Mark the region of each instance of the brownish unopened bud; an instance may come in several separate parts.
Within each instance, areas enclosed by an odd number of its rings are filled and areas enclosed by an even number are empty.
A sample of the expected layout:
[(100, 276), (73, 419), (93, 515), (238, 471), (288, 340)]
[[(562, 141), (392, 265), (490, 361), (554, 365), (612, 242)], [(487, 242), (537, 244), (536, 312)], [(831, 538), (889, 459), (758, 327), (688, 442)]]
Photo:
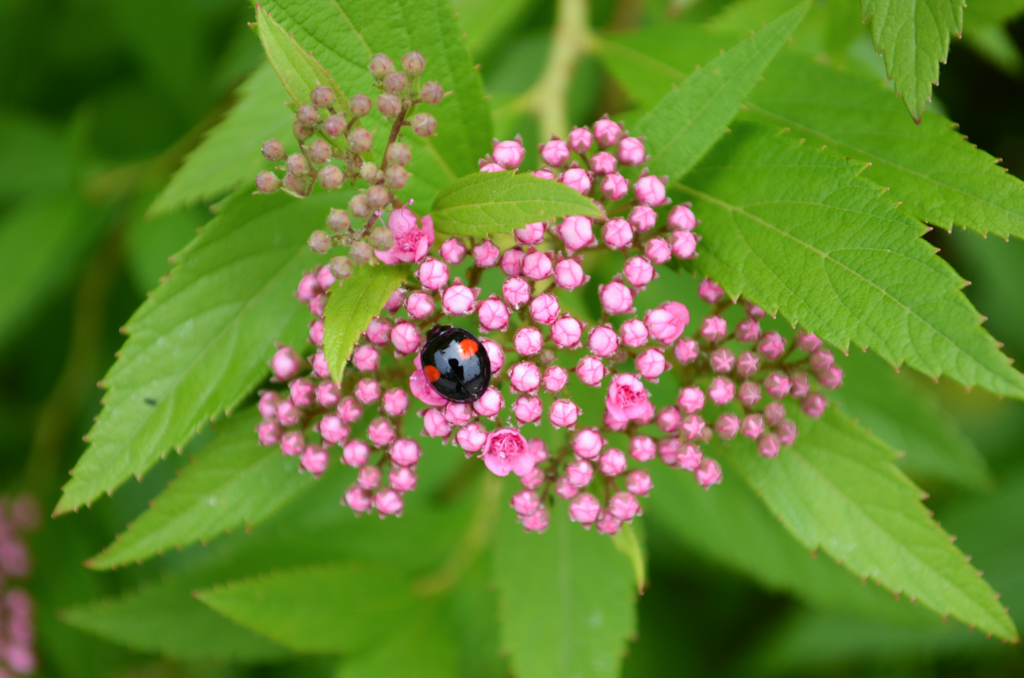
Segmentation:
[(350, 131), (348, 137), (348, 142), (351, 150), (355, 153), (360, 154), (368, 152), (372, 147), (372, 135), (370, 131), (365, 128), (357, 128)]
[(347, 123), (344, 115), (339, 113), (328, 117), (322, 125), (322, 131), (328, 136), (332, 138), (337, 138), (345, 134), (347, 130)]
[(311, 250), (319, 254), (326, 254), (331, 248), (331, 240), (326, 232), (318, 230), (310, 234), (307, 242)]
[(332, 258), (329, 263), (329, 268), (336, 279), (345, 279), (351, 276), (353, 270), (353, 266), (348, 257), (344, 256), (338, 256)]
[(288, 173), (285, 177), (283, 183), (284, 188), (299, 196), (308, 196), (312, 191), (314, 183), (314, 178), (307, 175), (299, 175)]
[(311, 168), (305, 156), (300, 153), (295, 153), (288, 156), (286, 165), (289, 173), (297, 175), (304, 175), (311, 174)]
[(435, 81), (430, 81), (422, 84), (420, 91), (420, 95), (424, 102), (428, 104), (438, 104), (444, 98), (444, 90), (440, 83)]
[(352, 244), (349, 249), (348, 256), (350, 263), (354, 266), (361, 266), (367, 264), (373, 256), (373, 249), (366, 242), (360, 241)]
[(403, 189), (408, 182), (409, 174), (407, 170), (402, 165), (393, 165), (388, 168), (384, 175), (384, 183), (387, 188), (397, 191)]
[(351, 199), (348, 207), (352, 214), (359, 218), (365, 218), (370, 216), (373, 212), (365, 194), (358, 194)]
[(332, 191), (341, 187), (344, 182), (344, 176), (340, 169), (333, 165), (325, 165), (318, 174), (320, 184), (328, 191)]
[(348, 212), (342, 209), (332, 208), (329, 213), (326, 220), (326, 224), (332, 231), (340, 233), (349, 229), (351, 225), (351, 221)]
[(393, 94), (399, 94), (404, 91), (408, 83), (407, 76), (401, 72), (392, 72), (385, 77), (383, 83), (385, 90)]
[(397, 165), (406, 166), (411, 160), (411, 151), (409, 146), (399, 142), (395, 142), (390, 145), (387, 150), (385, 156), (389, 166)]
[(257, 189), (262, 193), (267, 194), (273, 193), (279, 190), (283, 184), (274, 172), (265, 171), (259, 173), (256, 177), (255, 181)]
[(319, 123), (320, 114), (316, 107), (306, 104), (307, 105), (300, 106), (296, 115), (298, 121), (307, 127), (313, 127)]
[(368, 238), (368, 242), (375, 250), (387, 250), (394, 246), (394, 236), (384, 225), (379, 225), (373, 228)]
[(313, 89), (311, 93), (311, 100), (314, 106), (321, 108), (325, 108), (333, 105), (336, 100), (336, 95), (332, 88), (327, 86), (320, 86)]
[(359, 117), (367, 115), (372, 110), (372, 102), (365, 94), (357, 94), (349, 100), (349, 110), (354, 117)]
[(293, 134), (301, 143), (314, 135), (314, 129), (304, 125), (298, 121), (294, 121), (292, 128)]
[(262, 145), (261, 152), (266, 159), (274, 162), (278, 162), (286, 158), (286, 151), (282, 143), (276, 139), (272, 139), (267, 141)]
[(401, 60), (403, 69), (409, 76), (414, 77), (421, 75), (425, 68), (425, 59), (423, 55), (417, 51), (413, 51), (404, 55)]
[(332, 154), (332, 149), (330, 145), (322, 139), (317, 139), (310, 144), (308, 148), (309, 158), (316, 164), (321, 164), (329, 160)]
[(419, 113), (412, 119), (412, 127), (414, 132), (417, 136), (424, 137), (435, 135), (437, 124), (436, 120), (430, 113)]
[(384, 186), (376, 185), (367, 189), (366, 198), (372, 208), (377, 209), (381, 209), (388, 205), (391, 201), (391, 194)]
[(360, 176), (366, 181), (371, 184), (376, 183), (379, 179), (378, 175), (379, 171), (378, 167), (375, 163), (367, 161), (363, 163), (360, 169)]
[(394, 65), (392, 59), (384, 53), (377, 53), (371, 59), (369, 65), (369, 69), (372, 75), (378, 80), (383, 79), (386, 75), (394, 70)]
[(385, 93), (380, 95), (377, 100), (377, 107), (381, 114), (388, 118), (394, 118), (401, 112), (402, 104), (401, 99), (397, 96), (393, 94), (389, 94)]

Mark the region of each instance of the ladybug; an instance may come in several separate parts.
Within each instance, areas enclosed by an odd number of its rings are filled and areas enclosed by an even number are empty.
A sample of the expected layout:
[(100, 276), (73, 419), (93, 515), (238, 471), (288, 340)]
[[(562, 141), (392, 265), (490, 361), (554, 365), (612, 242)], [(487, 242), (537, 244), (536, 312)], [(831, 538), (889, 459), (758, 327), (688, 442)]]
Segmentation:
[(423, 370), (428, 382), (437, 393), (448, 400), (461, 403), (471, 403), (479, 399), (489, 387), (491, 376), (491, 366), (488, 354), (478, 339), (465, 329), (449, 326), (437, 326), (430, 330), (420, 356)]

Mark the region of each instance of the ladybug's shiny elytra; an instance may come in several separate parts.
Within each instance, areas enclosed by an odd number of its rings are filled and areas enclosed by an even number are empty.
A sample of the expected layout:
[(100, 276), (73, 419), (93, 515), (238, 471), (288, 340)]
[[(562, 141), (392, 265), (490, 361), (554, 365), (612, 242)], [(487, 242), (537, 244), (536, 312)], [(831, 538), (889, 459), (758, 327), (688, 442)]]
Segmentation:
[(491, 365), (486, 350), (475, 336), (462, 328), (447, 326), (438, 326), (429, 331), (420, 357), (427, 381), (438, 394), (453, 402), (470, 403), (479, 399), (488, 388), (491, 376)]

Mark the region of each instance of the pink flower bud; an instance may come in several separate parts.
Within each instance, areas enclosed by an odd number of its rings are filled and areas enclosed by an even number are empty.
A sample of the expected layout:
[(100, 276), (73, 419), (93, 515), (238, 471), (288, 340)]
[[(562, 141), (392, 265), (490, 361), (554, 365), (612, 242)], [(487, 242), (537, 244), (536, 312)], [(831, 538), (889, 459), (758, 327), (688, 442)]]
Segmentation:
[(623, 276), (628, 283), (642, 290), (656, 277), (656, 273), (652, 264), (645, 257), (639, 256), (634, 256), (627, 260), (623, 272)]
[[(637, 232), (645, 232), (654, 228), (657, 222), (657, 214), (652, 207), (645, 205), (640, 205), (632, 209), (628, 217), (629, 222)], [(666, 262), (671, 256), (669, 249), (669, 254), (665, 257)], [(667, 250), (667, 243), (662, 240), (665, 245)]]
[(742, 342), (749, 343), (756, 342), (760, 336), (761, 330), (758, 321), (750, 318), (745, 318), (737, 324), (736, 331), (736, 339)]
[(695, 477), (698, 483), (707, 490), (711, 485), (720, 484), (722, 477), (722, 473), (720, 465), (714, 460), (705, 458), (701, 462), (699, 467), (695, 472)]
[(566, 142), (556, 138), (539, 146), (540, 154), (543, 161), (552, 167), (560, 167), (568, 163), (570, 156), (570, 150)]
[(616, 534), (621, 528), (622, 522), (610, 513), (602, 510), (595, 524), (599, 533), (610, 536)]
[(257, 427), (257, 431), (259, 443), (264, 446), (270, 446), (278, 444), (281, 440), (282, 432), (280, 425), (276, 420), (263, 420)]
[(532, 439), (527, 441), (528, 447), (536, 463), (540, 463), (549, 458), (547, 447), (543, 440), (539, 439)]
[(326, 469), (329, 459), (327, 452), (320, 445), (309, 445), (303, 452), (301, 459), (301, 464), (304, 469), (318, 478)]
[(561, 498), (565, 500), (570, 500), (578, 494), (580, 490), (569, 482), (569, 480), (564, 476), (560, 476), (555, 483), (555, 493)]
[(478, 309), (478, 316), (482, 332), (499, 331), (503, 331), (507, 330), (510, 317), (510, 312), (506, 305), (496, 295), (492, 295), (488, 299), (484, 300), (480, 305)]
[(703, 454), (699, 445), (692, 443), (680, 444), (675, 457), (675, 466), (680, 469), (688, 471), (695, 471), (699, 466), (703, 458)]
[(596, 241), (593, 234), (592, 222), (589, 218), (581, 216), (568, 216), (558, 225), (558, 233), (570, 253), (583, 248), (595, 245)]
[(797, 334), (795, 339), (797, 348), (802, 351), (808, 353), (812, 353), (818, 350), (821, 346), (822, 342), (815, 334), (806, 332), (801, 330)]
[(541, 351), (543, 344), (543, 336), (540, 331), (532, 327), (523, 327), (515, 334), (513, 342), (515, 349), (520, 355), (527, 356), (535, 355)]
[(749, 376), (757, 372), (760, 368), (760, 358), (754, 353), (749, 351), (745, 351), (738, 357), (736, 369), (738, 374), (745, 377)]
[(631, 227), (625, 219), (615, 218), (606, 222), (602, 229), (602, 237), (605, 243), (609, 248), (613, 249), (627, 248), (631, 246), (633, 241), (633, 232)]
[(399, 355), (406, 355), (418, 351), (422, 342), (422, 336), (418, 328), (410, 323), (406, 322), (399, 322), (394, 328), (391, 333), (392, 344)]
[(422, 369), (416, 368), (409, 377), (409, 388), (413, 396), (428, 405), (445, 405), (448, 401), (439, 395), (429, 383)]
[(840, 367), (833, 365), (833, 366), (817, 374), (818, 380), (822, 387), (828, 390), (833, 390), (840, 387), (842, 384), (844, 373)]
[(602, 194), (607, 200), (614, 201), (620, 200), (627, 195), (629, 188), (629, 181), (625, 177), (618, 173), (610, 173), (601, 181), (601, 188)]
[(664, 240), (660, 238), (653, 238), (645, 244), (645, 254), (648, 259), (655, 264), (663, 264), (669, 261), (672, 256), (672, 251), (668, 243)]
[(678, 339), (685, 329), (690, 319), (689, 311), (685, 305), (679, 302), (671, 301), (665, 303), (654, 309), (649, 310), (645, 315), (644, 322), (650, 332), (651, 337), (666, 344), (670, 344)]
[(533, 363), (524, 361), (513, 365), (509, 372), (510, 380), (510, 386), (513, 393), (535, 393), (539, 387), (541, 379), (541, 374), (539, 368)]
[(697, 236), (688, 231), (673, 231), (670, 237), (670, 242), (673, 256), (679, 259), (688, 260), (696, 257)]
[(784, 405), (779, 402), (771, 402), (765, 406), (763, 413), (767, 424), (770, 426), (774, 426), (784, 419), (786, 415), (786, 410)]
[(592, 329), (588, 339), (588, 346), (592, 354), (601, 357), (610, 357), (615, 353), (619, 346), (619, 338), (610, 325), (602, 325)]
[(701, 326), (701, 336), (708, 342), (713, 343), (724, 339), (728, 331), (727, 322), (720, 316), (713, 315), (705, 318)]
[(569, 136), (569, 145), (573, 150), (582, 155), (586, 153), (593, 144), (594, 138), (588, 127), (574, 127)]
[(596, 460), (606, 442), (600, 434), (598, 429), (594, 428), (581, 429), (574, 437), (572, 444), (574, 453), (578, 458), (590, 460)]
[(517, 492), (512, 496), (510, 505), (519, 515), (524, 516), (531, 514), (538, 509), (541, 505), (540, 499), (536, 492), (528, 489), (524, 489)]
[(543, 240), (545, 232), (545, 222), (533, 222), (525, 224), (522, 228), (514, 230), (516, 241), (522, 245), (526, 246), (539, 244)]
[(532, 172), (531, 171), (531, 175), (537, 178), (548, 180), (552, 180), (556, 179), (556, 175), (548, 168), (541, 168), (543, 169)]
[(554, 267), (554, 276), (556, 285), (567, 290), (572, 290), (577, 288), (586, 283), (589, 278), (585, 274), (579, 261), (574, 258), (560, 258)]
[(343, 422), (339, 416), (335, 415), (326, 415), (321, 420), (319, 424), (319, 432), (325, 443), (329, 445), (341, 444), (347, 439), (350, 433), (350, 429), (349, 425)]
[(371, 345), (367, 344), (357, 347), (352, 355), (352, 362), (356, 369), (363, 372), (373, 372), (378, 369), (380, 362), (380, 354), (378, 350)]
[(428, 437), (437, 437), (446, 438), (451, 432), (451, 427), (445, 418), (441, 410), (435, 408), (431, 408), (424, 411), (423, 415), (424, 421), (424, 434)]
[(776, 434), (778, 435), (781, 445), (788, 446), (793, 444), (798, 434), (798, 431), (795, 423), (789, 419), (785, 419), (776, 426)]
[(505, 280), (502, 287), (502, 295), (506, 302), (516, 310), (530, 299), (530, 287), (529, 283), (521, 278), (513, 277)]
[(684, 337), (677, 340), (673, 348), (674, 356), (683, 364), (688, 364), (693, 362), (699, 355), (699, 346), (696, 340)]
[(828, 402), (825, 397), (818, 393), (811, 393), (803, 399), (801, 404), (804, 411), (807, 415), (813, 418), (818, 418), (823, 415), (827, 407)]
[(460, 238), (450, 238), (441, 245), (440, 254), (443, 260), (449, 264), (454, 265), (460, 264), (463, 260), (467, 252), (467, 248)]
[(280, 446), (283, 454), (287, 456), (295, 456), (301, 454), (305, 448), (305, 441), (302, 433), (295, 431), (288, 431), (283, 434), (281, 438)]
[(381, 470), (375, 466), (363, 466), (357, 474), (357, 484), (365, 490), (373, 490), (380, 486), (382, 478)]
[(559, 180), (564, 184), (577, 191), (582, 195), (586, 195), (590, 192), (592, 185), (590, 174), (582, 168), (578, 167), (571, 167), (563, 173)]
[(413, 491), (417, 483), (417, 477), (414, 471), (407, 467), (399, 466), (392, 468), (389, 473), (389, 485), (398, 492), (403, 493)]
[(449, 273), (447, 265), (443, 262), (429, 257), (425, 259), (416, 272), (416, 277), (425, 289), (434, 290), (439, 290), (447, 285), (449, 278)]
[(345, 493), (343, 503), (357, 513), (363, 513), (369, 510), (372, 505), (372, 497), (370, 493), (356, 484), (352, 484)]
[(593, 469), (590, 463), (584, 460), (576, 460), (567, 464), (565, 475), (570, 484), (578, 488), (586, 487), (590, 482), (593, 476)]
[(576, 369), (576, 375), (584, 385), (595, 387), (599, 387), (607, 371), (603, 363), (600, 359), (590, 356), (584, 356), (578, 363)]
[(538, 468), (534, 468), (532, 471), (520, 477), (520, 480), (522, 484), (526, 489), (535, 490), (542, 486), (546, 478), (545, 472)]
[(405, 390), (398, 388), (393, 388), (384, 393), (382, 404), (384, 412), (391, 417), (398, 417), (404, 414), (407, 410), (410, 403), (409, 397)]
[(404, 291), (400, 289), (396, 289), (389, 297), (388, 300), (385, 304), (384, 309), (390, 311), (395, 311), (402, 307), (404, 300)]
[(664, 204), (666, 201), (666, 191), (665, 186), (659, 178), (653, 175), (646, 175), (640, 177), (634, 184), (633, 188), (634, 194), (639, 202), (654, 207)]
[(592, 171), (598, 174), (603, 175), (614, 173), (616, 170), (618, 162), (613, 154), (606, 152), (599, 152), (590, 159), (590, 167)]
[(258, 406), (258, 410), (262, 418), (267, 419), (275, 417), (277, 409), (282, 400), (280, 394), (274, 391), (267, 391), (261, 394)]
[(745, 407), (750, 408), (756, 405), (762, 399), (761, 385), (755, 382), (745, 382), (739, 386), (738, 398)]
[(712, 352), (710, 359), (710, 363), (713, 371), (719, 373), (727, 373), (732, 370), (736, 362), (736, 358), (732, 351), (726, 348), (721, 348)]
[(564, 368), (557, 366), (550, 366), (545, 371), (543, 375), (543, 380), (544, 388), (550, 392), (558, 392), (565, 388), (568, 381), (568, 374)]
[(619, 159), (624, 165), (631, 166), (637, 166), (643, 163), (646, 157), (645, 147), (641, 139), (634, 137), (625, 137), (619, 142), (618, 155)]
[(601, 148), (606, 148), (615, 145), (623, 134), (623, 130), (621, 126), (608, 118), (607, 115), (594, 123), (594, 134)]
[(671, 210), (668, 216), (667, 222), (670, 228), (685, 231), (692, 231), (697, 225), (696, 217), (688, 204), (683, 204), (675, 207)]
[(743, 418), (740, 429), (741, 433), (746, 437), (753, 439), (759, 438), (765, 429), (764, 417), (760, 414), (749, 414)]
[(368, 460), (370, 452), (369, 446), (364, 442), (357, 439), (346, 442), (343, 447), (342, 462), (350, 466), (358, 468), (366, 464)]
[(633, 305), (633, 291), (621, 282), (615, 280), (605, 285), (599, 285), (598, 289), (600, 299), (602, 306), (609, 314), (616, 315), (627, 314), (635, 312)]
[(420, 458), (422, 452), (419, 444), (413, 440), (401, 438), (394, 441), (389, 452), (391, 458), (394, 463), (400, 466), (414, 466)]
[(629, 492), (636, 496), (647, 496), (653, 487), (653, 483), (648, 472), (641, 470), (636, 470), (629, 472), (626, 476), (626, 487)]
[(489, 268), (495, 266), (500, 259), (501, 254), (500, 250), (494, 243), (489, 240), (484, 240), (473, 248), (473, 256), (477, 267), (482, 268)]
[(508, 276), (518, 276), (522, 274), (522, 264), (525, 254), (520, 248), (513, 248), (506, 251), (501, 257), (500, 266), (501, 270)]
[(747, 312), (748, 316), (756, 320), (759, 320), (765, 317), (766, 313), (762, 308), (748, 301), (744, 301), (744, 305)]
[(504, 350), (496, 343), (488, 339), (483, 339), (481, 342), (488, 356), (492, 371), (492, 375), (499, 375), (504, 364), (505, 360)]
[(493, 145), (492, 155), (494, 161), (506, 169), (517, 169), (522, 162), (525, 156), (525, 150), (520, 142), (516, 140), (502, 141)]
[(736, 436), (740, 428), (740, 421), (738, 415), (731, 413), (725, 413), (720, 416), (715, 424), (715, 431), (723, 440), (730, 440)]
[(480, 398), (473, 403), (473, 408), (476, 413), (484, 417), (493, 417), (497, 415), (504, 406), (504, 401), (500, 391), (493, 386), (488, 388)]
[(388, 515), (401, 515), (404, 505), (403, 499), (399, 493), (392, 489), (388, 488), (375, 493), (373, 499), (374, 506), (382, 517)]
[(339, 403), (336, 410), (339, 417), (346, 423), (353, 423), (361, 417), (362, 413), (362, 408), (358, 402), (352, 397), (344, 397)]
[(781, 372), (773, 372), (764, 379), (764, 386), (767, 391), (773, 398), (780, 399), (789, 394), (791, 385), (790, 381), (787, 375)]
[(427, 317), (434, 312), (434, 303), (432, 297), (428, 294), (421, 292), (414, 292), (405, 300), (405, 307), (411, 318), (420, 319)]
[(322, 319), (318, 319), (310, 324), (309, 337), (309, 341), (316, 346), (322, 346), (324, 335), (324, 322)]
[(317, 272), (316, 276), (317, 282), (321, 289), (325, 291), (329, 290), (334, 283), (336, 278), (329, 266), (322, 266)]
[(283, 401), (279, 404), (276, 412), (276, 416), (278, 420), (283, 426), (288, 427), (296, 425), (302, 417), (301, 409), (289, 399)]
[(656, 446), (654, 440), (647, 436), (642, 435), (632, 437), (630, 441), (629, 450), (630, 456), (640, 463), (649, 461), (655, 457), (656, 453)]
[(365, 405), (375, 402), (381, 397), (381, 390), (378, 382), (372, 379), (364, 379), (357, 383), (354, 393), (356, 398)]
[(628, 522), (640, 512), (640, 507), (639, 503), (634, 495), (628, 492), (618, 492), (610, 498), (608, 506), (609, 513), (619, 520), (624, 522)]
[(460, 429), (456, 435), (456, 442), (465, 452), (470, 453), (476, 452), (482, 449), (486, 441), (488, 433), (479, 423), (472, 422)]
[(474, 415), (473, 409), (471, 403), (460, 403), (450, 402), (444, 407), (443, 414), (447, 422), (453, 426), (460, 426), (470, 421)]
[(524, 276), (532, 280), (542, 280), (552, 276), (553, 266), (550, 255), (546, 253), (531, 251), (524, 256), (522, 267)]
[(643, 378), (656, 383), (658, 379), (667, 367), (667, 362), (661, 349), (651, 348), (640, 353), (635, 360), (636, 368)]
[(314, 273), (308, 273), (301, 278), (297, 288), (296, 296), (302, 303), (307, 303), (320, 294), (322, 290)]
[(609, 477), (619, 476), (627, 470), (627, 460), (625, 455), (622, 451), (613, 448), (604, 452), (600, 457), (599, 466), (601, 473)]
[(554, 344), (560, 348), (576, 349), (581, 345), (580, 341), (582, 336), (583, 328), (580, 322), (566, 314), (553, 323), (551, 329), (550, 336)]
[(571, 401), (566, 399), (554, 400), (550, 408), (549, 415), (549, 419), (553, 426), (557, 428), (572, 428), (575, 424), (580, 413), (579, 407)]
[(396, 433), (394, 425), (388, 420), (383, 418), (377, 418), (370, 422), (367, 432), (367, 436), (372, 444), (378, 447), (389, 445), (395, 438)]
[(270, 364), (275, 380), (280, 381), (288, 381), (295, 377), (307, 362), (291, 348), (287, 346), (283, 346), (277, 350), (271, 359)]
[(530, 532), (543, 533), (549, 525), (550, 521), (550, 515), (547, 508), (542, 506), (528, 516), (524, 516), (521, 521), (525, 531)]
[(771, 331), (765, 334), (758, 344), (757, 349), (760, 354), (767, 360), (775, 360), (781, 356), (785, 349), (785, 341), (778, 332)]
[(733, 400), (735, 396), (735, 385), (731, 380), (721, 377), (715, 377), (710, 383), (708, 390), (708, 396), (716, 405), (723, 405), (727, 404)]
[(538, 423), (542, 415), (543, 409), (542, 401), (538, 397), (529, 395), (519, 397), (513, 404), (512, 409), (513, 413), (520, 424), (534, 423)]
[(586, 493), (582, 493), (577, 496), (570, 502), (569, 509), (569, 515), (571, 520), (582, 524), (588, 526), (596, 521), (601, 510), (601, 506), (598, 500), (592, 494)]
[(682, 389), (678, 398), (677, 403), (679, 407), (684, 413), (689, 414), (695, 413), (701, 411), (705, 404), (705, 396), (702, 390), (696, 386), (690, 386)]
[(535, 322), (548, 325), (553, 323), (558, 317), (560, 310), (557, 298), (551, 294), (541, 294), (533, 299), (530, 305), (530, 311), (531, 317)]
[(685, 416), (680, 426), (687, 440), (693, 440), (700, 439), (704, 433), (705, 425), (704, 419), (700, 415), (693, 414)]
[(620, 334), (625, 345), (632, 348), (636, 348), (644, 346), (647, 342), (649, 337), (649, 333), (645, 323), (637, 319), (629, 319), (620, 326)]
[(456, 281), (456, 283), (446, 289), (442, 296), (442, 305), (446, 313), (450, 315), (468, 315), (472, 313), (476, 298), (476, 291)]
[(308, 306), (310, 313), (317, 317), (323, 317), (326, 307), (328, 297), (324, 294), (319, 295), (309, 302)]
[(705, 279), (700, 283), (698, 292), (700, 297), (706, 302), (713, 305), (718, 303), (725, 295), (723, 288), (713, 281), (709, 279)]
[(761, 454), (768, 458), (773, 458), (778, 456), (780, 450), (781, 444), (777, 435), (771, 433), (767, 433), (758, 438), (758, 449)]
[(808, 394), (810, 387), (809, 379), (805, 373), (797, 373), (791, 377), (790, 381), (791, 383), (789, 395), (796, 399), (800, 399), (804, 397)]

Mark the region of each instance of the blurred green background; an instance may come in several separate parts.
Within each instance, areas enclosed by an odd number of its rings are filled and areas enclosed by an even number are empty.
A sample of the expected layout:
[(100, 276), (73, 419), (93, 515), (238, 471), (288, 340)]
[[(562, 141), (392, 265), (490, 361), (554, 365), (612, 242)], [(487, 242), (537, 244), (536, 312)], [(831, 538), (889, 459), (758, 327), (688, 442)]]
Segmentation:
[[(210, 214), (206, 204), (147, 219), (146, 209), (187, 152), (233, 103), (233, 90), (262, 59), (259, 43), (246, 25), (252, 8), (239, 0), (0, 0), (0, 492), (32, 490), (49, 510), (84, 444), (80, 441), (101, 405), (97, 385), (123, 340), (118, 330), (169, 268), (168, 257), (187, 243)], [(936, 634), (812, 609), (690, 549), (655, 519), (648, 523), (652, 588), (640, 601), (639, 641), (625, 662), (625, 675), (1024, 676), (1023, 652), (968, 634)], [(116, 647), (60, 623), (57, 610), (129, 588), (161, 573), (161, 562), (111, 573), (92, 573), (80, 565), (144, 508), (184, 461), (176, 456), (88, 511), (49, 522), (32, 538), (36, 567), (30, 587), (38, 601), (40, 676), (264, 676), (331, 675), (333, 661), (310, 661), (249, 666), (169, 660)], [(1024, 406), (944, 383), (926, 386), (988, 461), (996, 479), (990, 488), (971, 491), (923, 482), (942, 525), (962, 538), (958, 543), (1001, 591), (1024, 589)], [(999, 158), (1016, 175), (1024, 178), (1024, 83), (1018, 49), (1024, 45), (1024, 20), (955, 40), (935, 102), (973, 142)], [(529, 87), (545, 62), (554, 4), (541, 0), (455, 0), (496, 109), (496, 127), (503, 138), (522, 131), (528, 142), (537, 136), (535, 122), (500, 106)], [(971, 285), (967, 292), (1011, 357), (1024, 360), (1024, 243), (937, 231), (928, 236)], [(728, 0), (659, 1), (597, 0), (592, 9), (595, 28), (619, 31), (659, 21), (702, 21), (724, 10)], [(604, 113), (629, 111), (630, 103), (594, 57), (587, 57), (576, 71), (571, 106), (572, 122), (582, 124)], [(1024, 610), (1013, 609), (1019, 627)]]

